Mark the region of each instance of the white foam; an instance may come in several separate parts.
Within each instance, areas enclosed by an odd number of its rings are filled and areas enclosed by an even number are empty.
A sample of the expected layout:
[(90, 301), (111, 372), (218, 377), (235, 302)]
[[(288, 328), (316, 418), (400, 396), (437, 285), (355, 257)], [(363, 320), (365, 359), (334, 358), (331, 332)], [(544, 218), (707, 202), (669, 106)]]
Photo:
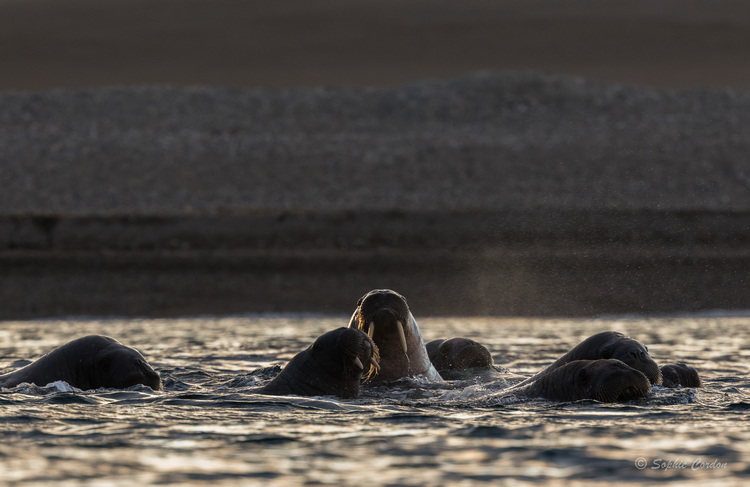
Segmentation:
[(78, 389), (73, 388), (70, 384), (64, 381), (59, 380), (46, 385), (45, 388), (53, 388), (60, 392), (73, 392)]

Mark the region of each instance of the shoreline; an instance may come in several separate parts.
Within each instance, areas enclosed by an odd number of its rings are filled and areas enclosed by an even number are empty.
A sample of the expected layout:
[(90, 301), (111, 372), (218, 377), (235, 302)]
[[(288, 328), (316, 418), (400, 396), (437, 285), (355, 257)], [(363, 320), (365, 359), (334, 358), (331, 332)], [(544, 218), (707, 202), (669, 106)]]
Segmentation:
[[(572, 214), (562, 220), (559, 214), (474, 214), (474, 221), (465, 214), (442, 219), (401, 213), (312, 215), (251, 217), (199, 218), (95, 218), (63, 219), (52, 225), (34, 220), (0, 218), (0, 264), (4, 270), (0, 281), (5, 297), (0, 319), (24, 319), (70, 315), (171, 316), (290, 312), (347, 313), (358, 297), (373, 288), (388, 287), (403, 293), (422, 316), (590, 316), (633, 313), (648, 314), (750, 308), (745, 279), (750, 272), (750, 252), (743, 245), (750, 231), (750, 214), (643, 213), (612, 214), (583, 212), (577, 215), (593, 223), (579, 228)], [(475, 225), (493, 219), (498, 223), (493, 232)], [(698, 231), (685, 232), (685, 221)]]

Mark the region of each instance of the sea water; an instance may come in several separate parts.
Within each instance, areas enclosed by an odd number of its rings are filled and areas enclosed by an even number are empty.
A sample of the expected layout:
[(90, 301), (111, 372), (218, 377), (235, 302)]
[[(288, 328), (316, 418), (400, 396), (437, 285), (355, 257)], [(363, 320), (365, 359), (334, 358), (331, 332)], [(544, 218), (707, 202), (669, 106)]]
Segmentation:
[[(0, 483), (4, 485), (333, 485), (596, 485), (603, 482), (664, 483), (683, 486), (744, 484), (750, 476), (750, 376), (750, 316), (719, 314), (698, 316), (619, 317), (596, 319), (462, 318), (418, 318), (424, 340), (466, 335), (490, 348), (498, 370), (493, 380), (450, 382), (439, 385), (408, 381), (389, 387), (365, 386), (359, 399), (343, 400), (332, 397), (275, 397), (256, 394), (254, 389), (270, 380), (290, 358), (324, 332), (346, 325), (349, 317), (296, 315), (209, 317), (174, 319), (59, 319), (0, 323), (0, 373), (8, 372), (77, 337), (89, 334), (106, 334), (140, 350), (163, 378), (164, 392), (139, 385), (126, 390), (77, 391), (62, 381), (42, 387), (25, 385), (0, 390)], [(622, 404), (605, 404), (588, 400), (565, 403), (508, 400), (497, 393), (518, 378), (532, 375), (588, 336), (607, 329), (623, 332), (647, 345), (657, 364), (685, 362), (699, 370), (705, 385), (703, 389), (654, 387), (649, 397)]]

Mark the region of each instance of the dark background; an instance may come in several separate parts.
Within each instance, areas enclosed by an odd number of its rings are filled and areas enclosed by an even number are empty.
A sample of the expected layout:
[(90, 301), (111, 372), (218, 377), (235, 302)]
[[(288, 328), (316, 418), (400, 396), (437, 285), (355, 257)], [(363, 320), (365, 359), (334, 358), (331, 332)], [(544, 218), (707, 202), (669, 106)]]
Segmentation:
[[(70, 315), (168, 315), (306, 311), (345, 313), (369, 289), (388, 286), (405, 294), (417, 315), (595, 315), (603, 313), (670, 313), (748, 307), (750, 167), (746, 118), (750, 80), (750, 3), (741, 0), (587, 1), (308, 1), (262, 2), (235, 0), (0, 0), (0, 132), (0, 318)], [(225, 160), (212, 150), (267, 135), (274, 153), (241, 152), (239, 160)], [(528, 108), (539, 118), (478, 117), (486, 105), (501, 114)], [(482, 78), (463, 78), (479, 70), (497, 74)], [(504, 70), (533, 70), (544, 74), (513, 75)], [(449, 116), (431, 106), (437, 103), (450, 107)], [(382, 115), (383, 99), (397, 108)], [(580, 82), (556, 75), (582, 77), (595, 83)], [(165, 87), (148, 93), (142, 85)]]

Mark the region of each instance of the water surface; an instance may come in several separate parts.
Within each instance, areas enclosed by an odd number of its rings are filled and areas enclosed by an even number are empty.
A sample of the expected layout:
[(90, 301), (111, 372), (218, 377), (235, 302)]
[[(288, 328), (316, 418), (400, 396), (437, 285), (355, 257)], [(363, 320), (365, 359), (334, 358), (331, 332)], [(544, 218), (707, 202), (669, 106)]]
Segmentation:
[[(0, 373), (5, 373), (74, 338), (88, 334), (106, 334), (140, 350), (162, 376), (166, 390), (157, 393), (139, 385), (128, 390), (76, 391), (61, 383), (43, 387), (23, 385), (0, 391), (0, 482), (9, 485), (288, 485), (311, 484), (352, 485), (465, 485), (508, 482), (517, 485), (594, 485), (603, 481), (652, 482), (657, 480), (675, 485), (739, 485), (750, 476), (749, 378), (750, 316), (704, 316), (600, 319), (440, 318), (418, 319), (425, 340), (466, 335), (487, 345), (501, 371), (491, 382), (450, 382), (439, 386), (409, 382), (390, 388), (368, 386), (357, 400), (263, 396), (253, 391), (273, 377), (290, 358), (324, 332), (347, 324), (348, 316), (276, 316), (204, 317), (177, 319), (77, 319), (6, 322), (0, 323)], [(624, 404), (604, 404), (589, 400), (567, 403), (502, 401), (497, 393), (515, 377), (532, 375), (588, 336), (604, 330), (622, 331), (646, 344), (658, 364), (685, 361), (700, 370), (706, 388), (667, 390), (656, 386), (648, 398)]]

